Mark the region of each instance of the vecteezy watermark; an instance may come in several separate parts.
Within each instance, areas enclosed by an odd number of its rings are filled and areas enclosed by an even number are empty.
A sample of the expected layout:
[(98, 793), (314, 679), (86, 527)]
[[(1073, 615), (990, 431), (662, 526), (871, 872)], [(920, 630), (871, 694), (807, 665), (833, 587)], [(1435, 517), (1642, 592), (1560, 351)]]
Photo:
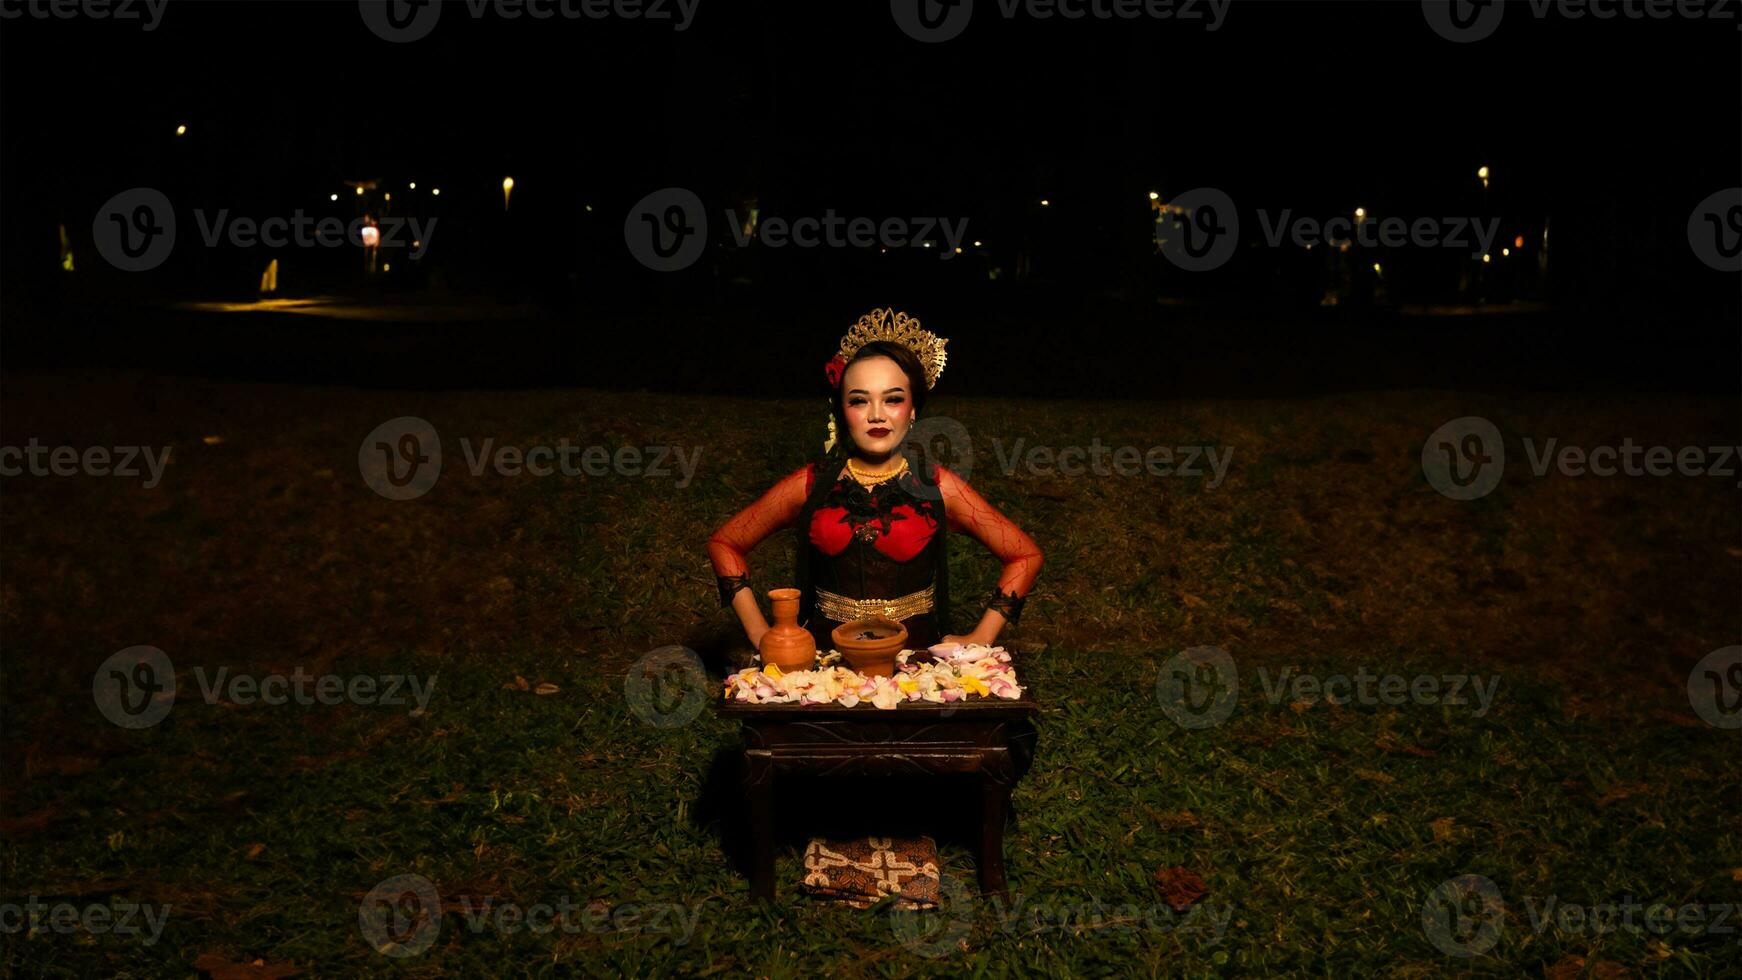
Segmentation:
[[(1522, 899), (1530, 929), (1539, 936), (1553, 934), (1562, 940), (1574, 937), (1601, 937), (1620, 932), (1666, 936), (1676, 932), (1686, 936), (1737, 936), (1742, 918), (1736, 903), (1639, 902), (1630, 894), (1614, 900), (1585, 903), (1568, 902), (1553, 894), (1546, 896), (1525, 895)], [(1499, 887), (1489, 878), (1471, 874), (1450, 879), (1437, 886), (1423, 903), (1421, 916), (1425, 935), (1434, 946), (1450, 957), (1469, 958), (1486, 954), (1500, 941), (1506, 918), (1506, 905)]]
[[(944, 261), (959, 253), (967, 235), (968, 219), (940, 217), (844, 217), (829, 208), (820, 216), (764, 216), (754, 211), (746, 215), (728, 207), (722, 215), (736, 247), (797, 248), (933, 248)], [(647, 268), (662, 272), (678, 271), (692, 265), (705, 251), (709, 225), (703, 203), (693, 191), (678, 187), (668, 187), (648, 194), (628, 211), (623, 234), (630, 253)], [(933, 237), (941, 232), (942, 245)]]
[[(260, 676), (230, 672), (229, 667), (219, 667), (213, 674), (200, 665), (193, 670), (203, 701), (214, 706), (222, 699), (234, 705), (322, 705), (403, 706), (414, 703), (411, 714), (423, 715), (434, 691), (437, 675), (420, 676), (401, 674), (361, 675), (346, 677), (330, 674), (307, 674), (299, 665), (288, 675), (276, 673)], [(99, 666), (92, 680), (93, 697), (101, 713), (115, 725), (132, 729), (146, 728), (161, 722), (175, 705), (177, 682), (173, 664), (166, 653), (152, 646), (134, 646), (114, 653)]]
[(135, 478), (143, 475), (137, 464), (142, 460), (145, 466), (143, 487), (150, 490), (160, 484), (172, 447), (128, 446), (94, 446), (81, 449), (66, 445), (50, 447), (41, 444), (33, 437), (23, 446), (0, 446), (0, 476), (68, 476), (81, 475)]
[(1181, 911), (1164, 902), (1146, 903), (1105, 903), (1095, 896), (1079, 902), (1033, 901), (1019, 894), (1008, 904), (996, 897), (992, 900), (1001, 926), (1006, 931), (1027, 934), (1092, 931), (1098, 935), (1110, 932), (1140, 932), (1152, 934), (1206, 932), (1212, 943), (1222, 940), (1234, 912), (1234, 907), (1194, 904)]
[[(1229, 446), (1162, 446), (1106, 445), (1097, 436), (1087, 445), (1030, 445), (1024, 436), (1007, 443), (994, 436), (990, 444), (998, 468), (1008, 477), (1020, 470), (1030, 475), (1076, 477), (1087, 476), (1210, 478), (1205, 485), (1214, 490), (1226, 479), (1235, 449)], [(978, 457), (974, 438), (960, 422), (946, 416), (928, 416), (913, 423), (901, 451), (917, 469), (934, 463), (944, 465), (964, 480), (970, 479)], [(921, 497), (938, 492), (923, 483), (914, 488)]]
[[(1144, 20), (1177, 22), (1183, 25), (1200, 26), (1207, 32), (1217, 31), (1225, 21), (1232, 0), (995, 0), (997, 15), (1008, 21), (1021, 17), (1042, 21), (1061, 20)], [(913, 39), (928, 43), (946, 42), (960, 35), (973, 17), (974, 0), (891, 0), (891, 14), (899, 28)]]
[(926, 958), (937, 958), (953, 954), (967, 948), (967, 937), (973, 932), (975, 907), (968, 889), (957, 875), (939, 873), (939, 897), (934, 910), (903, 910), (893, 903), (889, 909), (891, 930), (896, 940), (909, 951)]
[(1378, 247), (1397, 248), (1403, 247), (1468, 249), (1473, 259), (1489, 254), (1499, 233), (1500, 218), (1450, 216), (1442, 218), (1425, 217), (1410, 219), (1393, 216), (1381, 218), (1370, 216), (1365, 211), (1349, 216), (1334, 216), (1321, 221), (1315, 218), (1294, 216), (1292, 209), (1284, 209), (1278, 215), (1260, 208), (1258, 215), (1264, 239), (1270, 247), (1281, 247), (1285, 238), (1299, 247), (1310, 247), (1322, 243), (1334, 248), (1353, 243), (1368, 248)]
[(674, 485), (679, 488), (687, 487), (693, 478), (701, 450), (698, 446), (686, 457), (683, 447), (657, 445), (644, 447), (623, 446), (613, 451), (602, 445), (580, 447), (561, 438), (556, 445), (537, 445), (525, 449), (515, 446), (496, 446), (493, 438), (483, 438), (475, 449), (469, 439), (462, 437), (459, 441), (470, 472), (475, 476), (482, 476), (486, 468), (501, 476), (531, 475), (540, 477), (558, 475), (570, 477), (619, 475), (653, 477), (672, 476), (667, 459), (675, 462), (680, 479)]
[[(929, 472), (933, 465), (946, 466), (965, 481), (971, 480), (975, 462), (975, 449), (972, 437), (960, 422), (946, 416), (928, 415), (913, 423), (900, 450), (918, 472)], [(942, 497), (941, 486), (923, 480), (915, 483), (913, 489), (921, 497), (939, 501)]]
[(1583, 904), (1563, 901), (1559, 896), (1551, 895), (1545, 897), (1527, 896), (1523, 898), (1531, 928), (1539, 934), (1552, 932), (1562, 936), (1600, 936), (1623, 931), (1639, 935), (1648, 933), (1661, 936), (1677, 933), (1686, 936), (1736, 936), (1741, 922), (1737, 904), (1728, 902), (1671, 904), (1663, 902), (1639, 903), (1630, 894), (1621, 900)]
[[(202, 666), (193, 670), (203, 700), (208, 704), (216, 705), (221, 698), (229, 703), (245, 706), (258, 703), (273, 706), (291, 703), (303, 706), (318, 704), (332, 706), (348, 703), (363, 706), (402, 707), (415, 702), (411, 713), (420, 715), (426, 710), (438, 678), (435, 674), (424, 676), (402, 674), (356, 675), (348, 677), (331, 674), (307, 674), (299, 664), (289, 675), (276, 673), (260, 676), (242, 673), (232, 675), (227, 667), (219, 667), (210, 677)], [(412, 701), (405, 700), (408, 692)]]
[(1283, 667), (1272, 677), (1265, 668), (1259, 667), (1256, 672), (1266, 698), (1273, 705), (1280, 704), (1286, 695), (1291, 703), (1324, 701), (1336, 705), (1357, 704), (1363, 706), (1415, 704), (1465, 706), (1473, 703), (1465, 697), (1466, 687), (1475, 698), (1472, 716), (1483, 717), (1489, 711), (1500, 682), (1499, 675), (1443, 674), (1420, 674), (1411, 676), (1371, 673), (1363, 665), (1351, 675), (1335, 674), (1323, 677), (1310, 673), (1295, 673), (1295, 667)]
[(374, 950), (389, 957), (402, 958), (418, 955), (428, 949), (439, 936), (442, 922), (441, 898), (434, 884), (421, 875), (405, 874), (391, 877), (376, 884), (359, 902), (358, 917), (360, 933)]
[[(1489, 255), (1500, 232), (1500, 217), (1455, 216), (1406, 218), (1398, 216), (1379, 217), (1360, 207), (1349, 214), (1318, 217), (1296, 215), (1291, 208), (1277, 212), (1261, 209), (1257, 212), (1263, 242), (1271, 249), (1290, 243), (1306, 249), (1322, 244), (1336, 249), (1358, 244), (1364, 248), (1442, 248), (1467, 250), (1473, 259)], [(1161, 254), (1177, 267), (1197, 273), (1218, 268), (1233, 257), (1240, 240), (1240, 218), (1233, 198), (1216, 187), (1200, 187), (1181, 193), (1159, 208), (1155, 241)]]
[(414, 260), (423, 256), (435, 234), (438, 217), (429, 217), (426, 222), (416, 217), (383, 216), (379, 221), (355, 217), (348, 224), (337, 217), (313, 218), (297, 208), (289, 218), (273, 216), (259, 221), (246, 217), (230, 218), (228, 209), (222, 209), (213, 217), (200, 208), (193, 212), (206, 247), (217, 247), (223, 239), (236, 248), (339, 247), (372, 245), (378, 248), (408, 247), (407, 255)]
[(493, 897), (460, 896), (457, 900), (457, 909), (464, 927), (475, 935), (489, 930), (502, 935), (529, 933), (535, 935), (619, 932), (623, 933), (671, 935), (673, 945), (685, 946), (694, 934), (702, 908), (675, 903), (646, 903), (626, 902), (613, 905), (596, 899), (580, 905), (567, 895), (528, 904), (498, 901)]
[(174, 704), (177, 686), (173, 665), (165, 652), (147, 644), (123, 649), (108, 657), (98, 668), (93, 677), (92, 690), (98, 709), (109, 721), (123, 728), (138, 729), (155, 725), (168, 715)]
[(1529, 0), (1524, 4), (1499, 0), (1421, 0), (1424, 18), (1432, 29), (1443, 38), (1458, 43), (1476, 42), (1491, 36), (1498, 29), (1507, 7), (1524, 8), (1537, 20), (1545, 20), (1552, 16), (1571, 21), (1587, 19), (1600, 20), (1685, 19), (1689, 20), (1738, 21), (1736, 0)]
[(1156, 697), (1164, 714), (1178, 726), (1191, 730), (1213, 727), (1227, 720), (1238, 703), (1239, 677), (1232, 657), (1225, 650), (1210, 646), (1187, 648), (1169, 659), (1161, 666), (1156, 683)]
[(169, 0), (0, 0), (0, 20), (14, 20), (26, 17), (34, 19), (72, 19), (111, 20), (119, 22), (138, 22), (145, 33), (155, 30), (161, 22)]
[(1240, 238), (1238, 211), (1231, 197), (1217, 188), (1199, 187), (1178, 194), (1162, 208), (1156, 235), (1157, 245), (1163, 256), (1173, 264), (1187, 271), (1208, 271), (1219, 267), (1235, 254)]
[(1051, 932), (1100, 935), (1117, 932), (1183, 936), (1202, 934), (1211, 945), (1223, 940), (1235, 908), (1196, 903), (1180, 911), (1165, 903), (1107, 902), (1094, 895), (1071, 899), (1039, 899), (1018, 893), (996, 897), (976, 907), (966, 886), (957, 876), (945, 873), (939, 877), (939, 898), (936, 909), (907, 909), (894, 902), (888, 908), (894, 937), (909, 951), (928, 958), (938, 958), (961, 951), (977, 922), (1017, 937)]
[(1420, 458), (1424, 474), (1430, 485), (1443, 495), (1455, 500), (1472, 500), (1486, 495), (1498, 486), (1504, 473), (1505, 447), (1497, 427), (1484, 417), (1467, 416), (1451, 420), (1434, 431), (1424, 443)]
[(1491, 879), (1477, 875), (1464, 875), (1443, 882), (1429, 894), (1420, 911), (1424, 934), (1433, 945), (1447, 955), (1462, 958), (1479, 956), (1491, 949), (1499, 940), (1504, 923), (1505, 906), (1499, 889)]
[(500, 935), (600, 934), (609, 932), (672, 936), (673, 945), (685, 946), (695, 933), (702, 907), (673, 903), (609, 903), (597, 900), (580, 903), (567, 895), (533, 903), (505, 902), (489, 896), (460, 895), (445, 905), (435, 884), (421, 875), (394, 875), (373, 887), (359, 904), (359, 928), (371, 947), (391, 958), (405, 958), (424, 952), (440, 934), (445, 912), (457, 913), (459, 927), (475, 935), (490, 931)]
[(705, 667), (694, 650), (678, 645), (666, 645), (649, 652), (631, 666), (625, 676), (624, 687), (625, 699), (631, 714), (645, 724), (658, 728), (676, 728), (687, 724), (696, 718), (713, 698), (718, 698), (720, 693), (708, 678)]
[(822, 217), (804, 216), (788, 219), (777, 216), (757, 217), (752, 221), (742, 219), (734, 209), (726, 209), (726, 216), (736, 245), (741, 248), (757, 244), (770, 248), (784, 247), (789, 244), (798, 247), (843, 247), (866, 248), (877, 245), (887, 248), (934, 247), (933, 233), (941, 231), (944, 241), (938, 258), (947, 260), (958, 254), (967, 234), (968, 218), (927, 217), (874, 219), (869, 217), (843, 218), (827, 208)]
[(33, 894), (22, 902), (0, 901), (0, 934), (38, 933), (74, 934), (81, 931), (91, 935), (112, 935), (130, 938), (143, 935), (142, 945), (154, 945), (160, 938), (171, 910), (171, 905), (115, 901), (77, 906), (67, 902), (48, 903)]
[[(678, 475), (677, 489), (688, 487), (698, 467), (701, 446), (687, 452), (679, 446), (622, 446), (614, 450), (604, 445), (578, 446), (565, 437), (554, 443), (529, 446), (498, 445), (492, 436), (475, 443), (463, 436), (458, 442), (469, 473), (481, 478), (487, 470), (504, 477), (533, 476), (593, 477), (620, 476), (660, 478)], [(443, 454), (441, 441), (433, 426), (421, 418), (406, 416), (383, 422), (364, 438), (358, 452), (359, 470), (365, 484), (382, 496), (392, 500), (408, 500), (423, 496), (435, 485), (442, 471)]]
[(1742, 186), (1714, 192), (1693, 209), (1688, 222), (1688, 235), (1691, 248), (1699, 259), (1713, 269), (1725, 272), (1742, 271)]
[(659, 272), (677, 271), (692, 265), (705, 251), (708, 239), (706, 212), (699, 197), (685, 188), (669, 187), (648, 194), (630, 209), (625, 219), (624, 230), (625, 242), (631, 254), (644, 266)]
[[(1551, 468), (1565, 477), (1664, 476), (1676, 475), (1733, 478), (1738, 476), (1737, 460), (1742, 457), (1742, 446), (1643, 446), (1626, 437), (1619, 446), (1603, 444), (1589, 447), (1561, 444), (1557, 436), (1546, 438), (1540, 445), (1530, 436), (1522, 440), (1530, 471), (1539, 478), (1547, 476)], [(1483, 497), (1499, 485), (1507, 456), (1499, 429), (1486, 418), (1467, 416), (1450, 421), (1433, 432), (1425, 442), (1420, 456), (1425, 478), (1437, 491), (1455, 500), (1469, 500)]]
[(386, 421), (370, 432), (362, 441), (358, 452), (359, 469), (364, 483), (380, 495), (392, 500), (408, 500), (420, 497), (431, 489), (439, 478), (443, 462), (441, 441), (433, 426), (422, 418), (403, 416)]
[(691, 25), (700, 0), (466, 0), (462, 3), (437, 0), (359, 0), (360, 16), (369, 30), (382, 39), (394, 43), (412, 42), (427, 36), (436, 26), (443, 7), (460, 8), (474, 21), (490, 17), (511, 21), (525, 19), (542, 22), (558, 19), (570, 21), (617, 19), (669, 24), (674, 32), (682, 32)]
[[(1351, 673), (1321, 675), (1286, 666), (1275, 672), (1261, 666), (1254, 672), (1265, 700), (1272, 704), (1325, 702), (1337, 705), (1397, 706), (1409, 703), (1420, 705), (1473, 706), (1472, 716), (1483, 717), (1490, 711), (1501, 678), (1458, 673), (1409, 675), (1374, 672), (1360, 665)], [(1156, 682), (1156, 698), (1165, 716), (1184, 729), (1210, 728), (1229, 719), (1239, 700), (1240, 681), (1233, 657), (1218, 647), (1193, 647), (1176, 654), (1161, 665)]]
[[(1097, 436), (1089, 446), (1027, 446), (1025, 438), (1017, 438), (1007, 454), (1001, 440), (994, 438), (992, 447), (1001, 469), (1007, 475), (1013, 475), (1019, 466), (1032, 475), (1073, 477), (1085, 475), (1130, 477), (1145, 475), (1161, 477), (1172, 476), (1194, 478), (1209, 475), (1208, 488), (1213, 489), (1222, 484), (1232, 460), (1233, 448), (1216, 446), (1148, 447), (1103, 445)], [(1200, 464), (1206, 461), (1209, 467), (1207, 474)]]
[(1700, 717), (1709, 724), (1720, 729), (1742, 729), (1742, 645), (1721, 648), (1706, 655), (1689, 673), (1688, 692), (1691, 706)]
[[(210, 249), (225, 244), (238, 248), (271, 248), (408, 247), (411, 259), (421, 258), (435, 234), (437, 218), (385, 216), (378, 221), (360, 216), (347, 223), (334, 215), (318, 219), (298, 209), (289, 217), (274, 216), (259, 220), (248, 217), (231, 217), (229, 209), (221, 209), (214, 214), (195, 208), (194, 216), (203, 244)], [(115, 268), (130, 272), (148, 271), (162, 264), (172, 254), (177, 236), (177, 218), (168, 196), (153, 188), (139, 187), (118, 193), (98, 209), (91, 229), (97, 251)]]
[(114, 195), (97, 211), (92, 224), (93, 242), (99, 253), (115, 268), (129, 272), (147, 271), (163, 263), (172, 251), (176, 237), (176, 218), (168, 197), (154, 188), (138, 187)]

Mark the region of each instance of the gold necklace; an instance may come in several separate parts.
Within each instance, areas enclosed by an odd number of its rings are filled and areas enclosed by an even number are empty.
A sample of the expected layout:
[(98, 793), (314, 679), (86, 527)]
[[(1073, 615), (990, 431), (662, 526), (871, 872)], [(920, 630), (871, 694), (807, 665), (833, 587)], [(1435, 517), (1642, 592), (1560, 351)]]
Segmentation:
[(885, 473), (876, 474), (867, 472), (859, 468), (854, 459), (849, 457), (846, 462), (848, 471), (855, 481), (868, 488), (876, 486), (896, 477), (907, 470), (908, 466), (907, 460), (904, 456), (899, 465)]

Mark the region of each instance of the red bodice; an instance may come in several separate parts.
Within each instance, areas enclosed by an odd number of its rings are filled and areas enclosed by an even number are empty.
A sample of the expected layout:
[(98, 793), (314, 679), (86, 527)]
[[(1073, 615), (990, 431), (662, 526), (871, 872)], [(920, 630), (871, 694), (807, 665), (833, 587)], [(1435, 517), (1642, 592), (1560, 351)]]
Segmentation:
[(894, 562), (907, 563), (923, 553), (938, 531), (939, 525), (934, 509), (923, 500), (915, 500), (902, 483), (905, 476), (866, 490), (849, 480), (838, 481), (822, 504), (814, 512), (808, 532), (810, 543), (824, 555), (831, 558), (839, 556), (856, 540), (868, 543)]

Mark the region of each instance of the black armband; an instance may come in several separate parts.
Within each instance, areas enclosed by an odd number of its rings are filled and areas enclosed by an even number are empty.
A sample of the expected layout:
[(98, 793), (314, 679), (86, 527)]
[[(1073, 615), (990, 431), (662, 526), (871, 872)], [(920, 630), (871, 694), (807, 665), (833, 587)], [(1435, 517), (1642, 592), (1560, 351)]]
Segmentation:
[(1013, 590), (1005, 594), (995, 586), (985, 604), (985, 608), (994, 609), (1003, 615), (1008, 625), (1014, 625), (1018, 623), (1026, 596), (1017, 596)]
[(721, 607), (731, 607), (735, 596), (737, 592), (750, 586), (747, 573), (746, 575), (716, 576), (719, 590)]

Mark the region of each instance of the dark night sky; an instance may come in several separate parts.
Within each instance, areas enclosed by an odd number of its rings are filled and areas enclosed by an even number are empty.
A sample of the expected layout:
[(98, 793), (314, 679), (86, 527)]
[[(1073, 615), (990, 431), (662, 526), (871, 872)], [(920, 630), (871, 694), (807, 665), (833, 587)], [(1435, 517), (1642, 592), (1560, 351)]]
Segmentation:
[[(1236, 3), (1218, 32), (1166, 22), (1002, 21), (986, 0), (975, 22), (954, 42), (925, 46), (899, 33), (883, 3), (860, 4), (856, 18), (808, 5), (703, 3), (686, 33), (644, 22), (471, 20), (457, 2), (427, 40), (394, 46), (369, 34), (352, 3), (171, 3), (156, 32), (107, 23), (12, 20), (0, 32), (7, 109), (4, 183), (11, 203), (41, 194), (70, 203), (197, 157), (208, 187), (265, 195), (320, 191), (340, 176), (427, 173), (494, 194), (500, 173), (514, 172), (526, 196), (560, 180), (606, 196), (674, 183), (723, 191), (740, 182), (798, 204), (952, 213), (997, 196), (1048, 193), (1062, 201), (1213, 183), (1256, 204), (1334, 207), (1354, 198), (1457, 205), (1447, 197), (1483, 161), (1495, 167), (1499, 184), (1520, 197), (1583, 195), (1634, 206), (1737, 182), (1740, 33), (1714, 22), (1536, 22), (1515, 12), (1493, 39), (1457, 46), (1432, 35), (1415, 3)], [(190, 140), (165, 138), (181, 120), (194, 127)]]
[[(606, 284), (632, 284), (624, 307), (670, 299), (701, 267), (665, 279), (636, 266), (623, 250), (622, 217), (643, 194), (672, 184), (696, 190), (713, 210), (755, 193), (765, 214), (971, 215), (976, 236), (1007, 243), (1036, 232), (1035, 200), (1053, 199), (1046, 231), (1096, 272), (1143, 254), (1149, 227), (1145, 194), (1214, 185), (1251, 207), (1327, 216), (1355, 207), (1408, 217), (1497, 214), (1525, 229), (1550, 216), (1561, 233), (1561, 285), (1603, 307), (1602, 290), (1627, 282), (1657, 316), (1721, 325), (1736, 306), (1735, 280), (1701, 266), (1687, 248), (1685, 225), (1696, 202), (1742, 180), (1742, 35), (1731, 22), (1535, 19), (1517, 2), (1494, 37), (1460, 46), (1433, 34), (1416, 2), (1285, 3), (1236, 1), (1217, 32), (1177, 22), (1001, 19), (996, 0), (981, 0), (966, 33), (944, 44), (921, 44), (899, 31), (886, 3), (702, 2), (689, 31), (641, 21), (473, 19), (454, 1), (428, 39), (395, 46), (369, 32), (353, 2), (173, 3), (154, 33), (118, 23), (12, 20), (0, 25), (0, 83), (9, 94), (0, 124), (0, 199), (9, 289), (53, 274), (55, 223), (82, 237), (97, 207), (120, 189), (162, 187), (178, 206), (256, 215), (351, 213), (353, 202), (327, 202), (342, 180), (377, 177), (443, 186), (449, 248), (475, 263), (497, 259), (505, 237), (527, 244), (531, 277), (558, 283), (581, 267)], [(862, 300), (811, 264), (851, 258), (787, 251), (785, 281), (770, 277), (770, 296), (803, 287)], [(502, 175), (516, 177), (514, 229), (500, 227)], [(1473, 174), (1485, 162), (1496, 176), (1487, 202)]]

